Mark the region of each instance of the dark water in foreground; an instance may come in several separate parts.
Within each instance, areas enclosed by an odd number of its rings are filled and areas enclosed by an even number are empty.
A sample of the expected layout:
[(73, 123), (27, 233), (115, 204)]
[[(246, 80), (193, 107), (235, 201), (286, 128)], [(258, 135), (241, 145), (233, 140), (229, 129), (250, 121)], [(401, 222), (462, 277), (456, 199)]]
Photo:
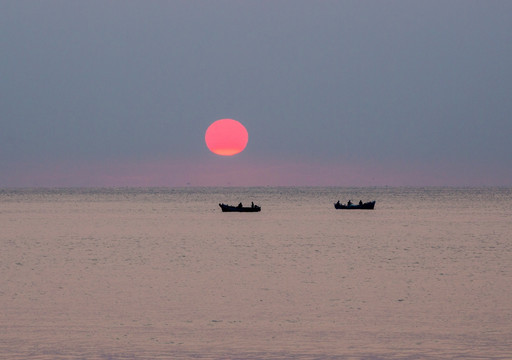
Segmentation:
[[(130, 189), (0, 190), (0, 359), (454, 359), (512, 359), (512, 188), (459, 189), (441, 188), (194, 188), (190, 189)], [(350, 200), (378, 200), (374, 211), (334, 210), (333, 202)], [(252, 201), (262, 206), (262, 213), (221, 213), (218, 202), (237, 204), (241, 201), (248, 205)]]

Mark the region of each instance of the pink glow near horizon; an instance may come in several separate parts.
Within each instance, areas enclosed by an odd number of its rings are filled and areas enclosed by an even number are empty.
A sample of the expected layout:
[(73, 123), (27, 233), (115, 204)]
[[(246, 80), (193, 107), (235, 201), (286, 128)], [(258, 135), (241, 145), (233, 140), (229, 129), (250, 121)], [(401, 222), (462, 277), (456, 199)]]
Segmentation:
[[(194, 161), (174, 160), (152, 162), (90, 163), (86, 165), (66, 164), (58, 164), (43, 166), (26, 166), (15, 169), (8, 174), (0, 174), (0, 187), (74, 187), (78, 186), (135, 187), (168, 186), (172, 187), (187, 186), (458, 186), (511, 185), (498, 180), (506, 174), (493, 174), (499, 177), (493, 178), (490, 172), (478, 171), (468, 168), (465, 173), (450, 174), (448, 166), (413, 168), (388, 167), (384, 168), (377, 165), (318, 164), (285, 161), (261, 162), (238, 162), (210, 161), (203, 159)], [(472, 182), (464, 182), (465, 177)]]

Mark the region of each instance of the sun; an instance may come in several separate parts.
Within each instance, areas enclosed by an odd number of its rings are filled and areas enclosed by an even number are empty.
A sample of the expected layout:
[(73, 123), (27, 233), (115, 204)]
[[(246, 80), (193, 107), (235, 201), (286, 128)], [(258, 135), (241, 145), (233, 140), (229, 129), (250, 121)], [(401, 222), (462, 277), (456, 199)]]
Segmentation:
[(207, 129), (205, 135), (205, 141), (207, 146), (210, 151), (218, 155), (227, 156), (231, 156), (242, 152), (246, 147), (248, 140), (248, 133), (245, 127), (238, 121), (231, 119), (221, 119), (212, 123)]

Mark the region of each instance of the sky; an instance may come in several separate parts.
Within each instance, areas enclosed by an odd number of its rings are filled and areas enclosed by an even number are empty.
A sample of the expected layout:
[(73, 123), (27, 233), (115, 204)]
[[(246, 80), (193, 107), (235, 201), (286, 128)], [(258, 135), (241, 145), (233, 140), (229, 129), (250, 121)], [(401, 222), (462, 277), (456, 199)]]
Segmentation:
[[(56, 1), (0, 0), (0, 187), (153, 186), (512, 186), (512, 1), (434, 0), (425, 1), (187, 0), (165, 1)], [(208, 125), (221, 118), (237, 119), (248, 129), (249, 143), (243, 152), (229, 158), (212, 154), (203, 140)]]

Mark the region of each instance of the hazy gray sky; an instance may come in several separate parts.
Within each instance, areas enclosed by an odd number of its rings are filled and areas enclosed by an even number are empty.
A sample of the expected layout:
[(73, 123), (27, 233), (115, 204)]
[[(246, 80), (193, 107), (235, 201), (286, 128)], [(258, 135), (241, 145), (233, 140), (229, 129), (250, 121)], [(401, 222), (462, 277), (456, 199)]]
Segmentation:
[[(0, 0), (0, 186), (257, 185), (512, 185), (512, 1), (286, 1), (190, 1), (40, 1)], [(229, 158), (211, 154), (204, 143), (204, 133), (212, 121), (230, 117), (244, 123), (250, 135), (246, 151)]]

